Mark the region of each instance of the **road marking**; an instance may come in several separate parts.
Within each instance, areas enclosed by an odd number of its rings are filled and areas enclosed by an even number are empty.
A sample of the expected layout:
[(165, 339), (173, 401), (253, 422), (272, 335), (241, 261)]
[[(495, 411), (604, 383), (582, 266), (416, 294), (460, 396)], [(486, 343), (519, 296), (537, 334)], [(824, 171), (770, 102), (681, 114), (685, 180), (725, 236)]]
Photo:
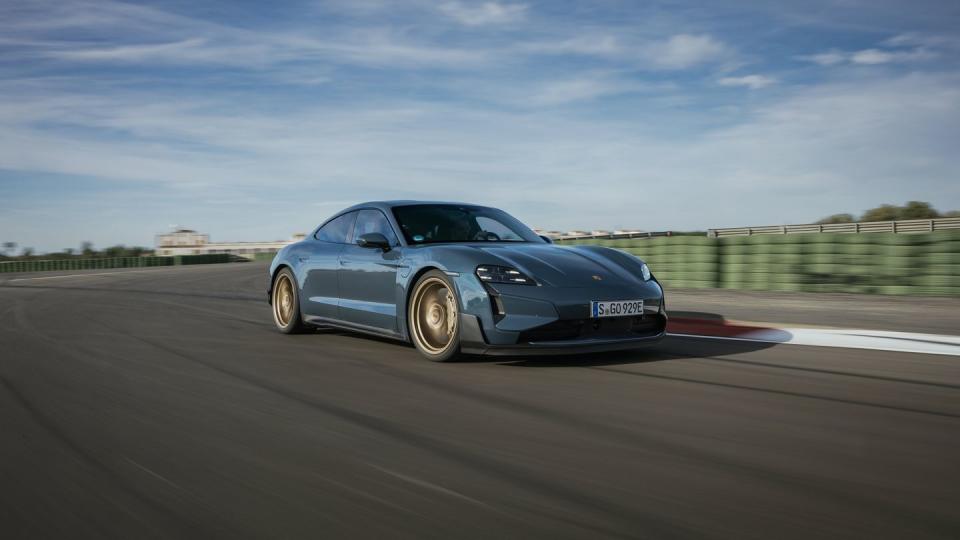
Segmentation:
[(184, 490), (181, 486), (141, 464), (127, 457), (123, 458), (128, 462), (144, 472), (157, 479), (179, 490)]
[(424, 480), (399, 473), (371, 463), (367, 462), (367, 465), (386, 474), (424, 488), (485, 507), (490, 507), (486, 503), (453, 490)]
[(155, 272), (168, 269), (168, 267), (145, 270), (135, 270), (115, 272), (92, 273), (49, 276), (40, 277), (20, 278), (14, 278), (7, 281), (11, 282), (18, 281), (41, 280), (60, 279), (65, 278), (80, 277), (97, 276), (123, 274), (134, 274)]
[(830, 329), (788, 328), (757, 328), (740, 332), (736, 335), (717, 335), (667, 332), (671, 336), (753, 342), (773, 343), (834, 348), (849, 348), (925, 354), (960, 356), (960, 336), (955, 336), (855, 329)]

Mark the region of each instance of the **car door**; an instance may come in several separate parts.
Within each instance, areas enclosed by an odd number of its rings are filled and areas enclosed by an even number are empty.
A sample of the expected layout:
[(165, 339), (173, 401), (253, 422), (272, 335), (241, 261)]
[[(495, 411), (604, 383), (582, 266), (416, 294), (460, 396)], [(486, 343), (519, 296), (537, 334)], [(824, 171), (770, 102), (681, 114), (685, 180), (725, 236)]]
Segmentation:
[[(378, 209), (359, 210), (351, 241), (340, 253), (339, 287), (340, 291), (339, 318), (346, 322), (391, 334), (398, 333), (397, 310), (398, 287), (396, 273), (402, 256), (397, 236), (385, 215)], [(383, 234), (391, 245), (390, 249), (362, 247), (355, 242), (361, 235), (374, 232)]]
[(338, 274), (340, 266), (339, 256), (351, 238), (357, 212), (349, 212), (329, 221), (315, 233), (306, 251), (298, 256), (304, 281), (301, 287), (301, 310), (305, 318), (338, 319), (338, 306), (340, 291)]

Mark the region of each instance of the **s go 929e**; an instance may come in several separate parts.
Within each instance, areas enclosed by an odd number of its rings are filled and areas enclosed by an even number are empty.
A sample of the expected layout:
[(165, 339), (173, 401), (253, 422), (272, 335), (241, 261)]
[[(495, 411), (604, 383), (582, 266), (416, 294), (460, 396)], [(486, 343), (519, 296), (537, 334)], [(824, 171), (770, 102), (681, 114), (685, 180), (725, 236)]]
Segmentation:
[(301, 241), (281, 249), (271, 264), (269, 297), (276, 326), (283, 333), (295, 333), (314, 327), (335, 327), (411, 342), (428, 360), (448, 361), (462, 354), (549, 354), (626, 349), (662, 339), (667, 321), (663, 289), (644, 262), (629, 253), (603, 246), (556, 246), (501, 210), (468, 204), (406, 201), (360, 203), (336, 214)]

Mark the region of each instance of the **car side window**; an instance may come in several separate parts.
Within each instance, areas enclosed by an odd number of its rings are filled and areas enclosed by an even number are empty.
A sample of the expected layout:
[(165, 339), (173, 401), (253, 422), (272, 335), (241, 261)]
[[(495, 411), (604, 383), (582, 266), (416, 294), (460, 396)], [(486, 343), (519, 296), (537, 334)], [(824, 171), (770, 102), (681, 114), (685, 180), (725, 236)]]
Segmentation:
[(326, 224), (317, 231), (315, 238), (320, 241), (345, 244), (350, 240), (350, 232), (352, 232), (353, 226), (357, 216), (357, 212), (350, 212), (334, 219)]
[(390, 224), (382, 212), (372, 209), (366, 209), (360, 211), (357, 218), (353, 238), (354, 243), (362, 234), (373, 233), (381, 233), (389, 241), (391, 246), (396, 246), (400, 244)]

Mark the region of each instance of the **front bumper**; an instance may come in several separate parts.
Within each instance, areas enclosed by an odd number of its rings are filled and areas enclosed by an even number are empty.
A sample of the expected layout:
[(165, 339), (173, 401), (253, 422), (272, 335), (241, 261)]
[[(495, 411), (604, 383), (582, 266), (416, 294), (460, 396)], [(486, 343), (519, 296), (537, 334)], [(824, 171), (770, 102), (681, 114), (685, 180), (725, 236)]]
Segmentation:
[[(644, 316), (655, 319), (649, 331), (605, 336), (595, 333), (591, 337), (589, 332), (581, 332), (575, 337), (564, 339), (523, 340), (523, 335), (517, 343), (509, 344), (491, 344), (485, 339), (478, 317), (468, 314), (461, 314), (461, 351), (466, 354), (508, 356), (513, 355), (551, 355), (592, 353), (632, 349), (658, 342), (666, 335), (666, 316), (661, 314)], [(592, 321), (583, 321), (584, 326), (592, 324)], [(576, 325), (580, 321), (568, 321)]]
[[(462, 276), (457, 283), (465, 306), (461, 314), (461, 350), (466, 354), (503, 355), (569, 354), (631, 349), (659, 341), (665, 336), (667, 317), (662, 287), (655, 280), (627, 285), (580, 288), (556, 288), (482, 284), (471, 276)], [(646, 305), (642, 316), (594, 319), (590, 317), (590, 300), (615, 300), (641, 297)]]

